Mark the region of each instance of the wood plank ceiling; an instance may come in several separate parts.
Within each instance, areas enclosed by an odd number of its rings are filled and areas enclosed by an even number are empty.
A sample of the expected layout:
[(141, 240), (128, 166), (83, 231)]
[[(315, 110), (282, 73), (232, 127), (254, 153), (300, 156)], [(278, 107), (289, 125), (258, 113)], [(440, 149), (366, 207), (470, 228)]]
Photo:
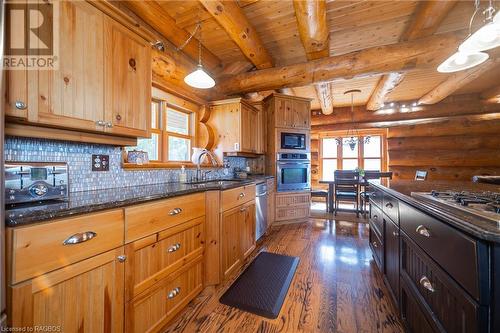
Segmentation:
[[(418, 11), (424, 5), (424, 1), (406, 1), (326, 0), (326, 19), (329, 32), (329, 57), (373, 47), (398, 43), (402, 40)], [(308, 61), (299, 32), (293, 0), (238, 0), (237, 4), (258, 36), (266, 54), (270, 55), (275, 67), (284, 66)], [(225, 68), (218, 76), (233, 75), (257, 69), (256, 61), (250, 61), (234, 40), (235, 36), (230, 36), (213, 15), (218, 5), (213, 6), (212, 14), (198, 1), (169, 0), (165, 1), (158, 0), (159, 5), (175, 20), (177, 26), (189, 32), (193, 31), (198, 21), (203, 21), (202, 42), (206, 49), (219, 58)], [(431, 91), (445, 81), (449, 75), (439, 73), (433, 68), (406, 72), (400, 83), (385, 96), (385, 102), (417, 100)], [(343, 92), (350, 89), (360, 89), (361, 93), (354, 97), (354, 105), (366, 105), (381, 78), (380, 74), (367, 77), (338, 80), (331, 83), (331, 93), (334, 107), (342, 107), (350, 104), (350, 96), (345, 96)], [(473, 1), (452, 1), (456, 2), (438, 25), (436, 34), (465, 30), (473, 11)], [(498, 85), (500, 70), (498, 66), (479, 78), (458, 89), (454, 94), (471, 93), (479, 93)], [(314, 85), (291, 88), (287, 91), (298, 96), (312, 98), (312, 109), (320, 109), (317, 91)]]

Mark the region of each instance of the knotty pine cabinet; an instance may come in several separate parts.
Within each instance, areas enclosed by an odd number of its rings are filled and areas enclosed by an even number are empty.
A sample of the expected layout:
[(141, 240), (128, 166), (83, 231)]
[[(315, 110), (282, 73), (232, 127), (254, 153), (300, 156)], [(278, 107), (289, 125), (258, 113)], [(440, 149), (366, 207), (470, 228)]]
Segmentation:
[[(5, 113), (9, 120), (26, 121), (35, 125), (136, 137), (149, 137), (150, 119), (151, 83), (151, 52), (149, 43), (106, 15), (90, 3), (83, 1), (60, 1), (59, 30), (59, 38), (60, 42), (58, 68), (53, 70), (8, 71)], [(39, 6), (50, 5), (44, 1)]]
[(211, 102), (209, 106), (210, 110), (210, 118), (208, 123), (216, 133), (216, 149), (225, 153), (244, 153), (255, 154), (262, 153), (261, 145), (259, 138), (259, 127), (263, 125), (259, 120), (259, 110), (254, 107), (242, 98), (236, 98)]
[(308, 99), (274, 93), (266, 98), (264, 101), (265, 106), (264, 108), (268, 110), (268, 117), (270, 117), (270, 123), (275, 125), (273, 126), (277, 128), (298, 129), (310, 129), (310, 120), (311, 116), (310, 112), (310, 100)]
[(61, 332), (69, 333), (74, 332), (84, 332), (88, 333), (101, 332), (123, 332), (124, 322), (124, 296), (123, 291), (124, 281), (123, 247), (115, 249), (54, 271), (50, 272), (11, 287), (9, 293), (10, 305), (8, 311), (9, 327), (59, 327)]

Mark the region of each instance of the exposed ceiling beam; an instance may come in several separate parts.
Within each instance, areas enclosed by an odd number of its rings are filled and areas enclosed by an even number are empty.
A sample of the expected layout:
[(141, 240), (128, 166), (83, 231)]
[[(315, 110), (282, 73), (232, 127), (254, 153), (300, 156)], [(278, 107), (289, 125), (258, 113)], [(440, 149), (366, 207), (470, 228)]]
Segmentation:
[[(293, 1), (300, 38), (306, 53), (307, 61), (323, 58), (329, 56), (329, 32), (327, 24), (326, 11), (326, 4), (325, 0), (295, 0)], [(333, 104), (332, 83), (315, 84), (316, 93), (320, 103), (321, 109), (324, 114), (331, 114), (333, 111)]]
[[(156, 1), (140, 1), (128, 0), (124, 2), (126, 7), (133, 11), (135, 14), (145, 21), (161, 34), (175, 46), (178, 47), (182, 46), (191, 35), (191, 33), (177, 26), (175, 19), (170, 16)], [(202, 47), (202, 63), (210, 72), (217, 73), (222, 69), (222, 64), (219, 58), (203, 46)], [(198, 40), (194, 37), (181, 51), (185, 53), (192, 59), (197, 62), (199, 53), (198, 46)]]
[(414, 15), (409, 25), (401, 37), (401, 41), (415, 40), (421, 38), (429, 36), (435, 33), (446, 16), (456, 4), (456, 0), (439, 0), (435, 1), (424, 1), (419, 4)]
[(500, 85), (491, 88), (481, 93), (481, 99), (482, 99), (487, 102), (492, 103), (500, 103)]
[(223, 28), (229, 36), (239, 47), (245, 56), (259, 69), (272, 68), (274, 63), (272, 58), (266, 49), (257, 32), (247, 18), (242, 10), (235, 1), (229, 1), (199, 0), (207, 10)]
[(434, 104), (439, 102), (449, 96), (462, 87), (475, 80), (485, 73), (491, 70), (500, 63), (495, 59), (491, 59), (480, 65), (463, 71), (457, 72), (451, 75), (443, 82), (418, 100), (418, 104)]
[(325, 82), (331, 82), (337, 79), (343, 79), (363, 76), (384, 74), (396, 71), (404, 72), (412, 70), (432, 67), (443, 60), (456, 46), (463, 37), (463, 33), (447, 33), (433, 36), (413, 41), (389, 45), (374, 47), (341, 55), (329, 57), (292, 65), (242, 73), (220, 81), (219, 87), (221, 92), (232, 94), (266, 90), (272, 90), (289, 87), (295, 87)]
[(390, 73), (381, 77), (370, 97), (369, 101), (367, 103), (367, 110), (377, 110), (384, 106), (386, 96), (396, 88), (398, 84), (402, 81), (404, 73), (393, 72), (395, 73)]
[[(430, 36), (436, 31), (448, 13), (456, 4), (456, 0), (448, 1), (426, 1), (420, 2), (412, 18), (412, 20), (399, 40), (403, 41), (408, 41)], [(386, 75), (382, 76), (376, 88), (372, 94), (367, 105), (368, 110), (376, 110), (383, 106), (387, 97), (403, 80), (405, 75), (401, 73), (395, 73), (392, 75)]]

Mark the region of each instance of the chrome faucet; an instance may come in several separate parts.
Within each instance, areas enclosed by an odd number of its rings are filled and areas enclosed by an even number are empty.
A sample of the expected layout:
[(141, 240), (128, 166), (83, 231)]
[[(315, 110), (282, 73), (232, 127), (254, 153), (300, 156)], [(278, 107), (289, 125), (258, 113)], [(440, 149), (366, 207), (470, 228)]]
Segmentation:
[(218, 164), (216, 155), (212, 152), (206, 149), (203, 149), (201, 153), (199, 154), (198, 158), (197, 163), (196, 180), (198, 181), (202, 180), (201, 173), (201, 163), (202, 159), (204, 156), (208, 156), (209, 157), (211, 161), (213, 166), (217, 166)]

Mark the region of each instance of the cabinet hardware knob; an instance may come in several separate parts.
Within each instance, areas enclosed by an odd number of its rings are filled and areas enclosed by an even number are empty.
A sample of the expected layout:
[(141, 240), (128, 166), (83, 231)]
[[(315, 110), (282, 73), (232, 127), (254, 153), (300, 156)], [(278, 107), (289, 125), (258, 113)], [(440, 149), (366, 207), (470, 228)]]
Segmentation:
[(86, 231), (88, 232), (77, 233), (69, 237), (63, 241), (63, 245), (72, 245), (82, 243), (90, 240), (97, 236), (97, 233), (96, 233), (92, 231)]
[(431, 236), (429, 230), (422, 225), (420, 225), (416, 228), (416, 232), (421, 235), (425, 237), (429, 237)]
[(181, 208), (175, 208), (169, 212), (170, 217), (171, 216), (174, 216), (179, 214), (183, 211), (182, 210)]
[(376, 220), (378, 220), (378, 215), (373, 215), (373, 218)]
[(241, 209), (240, 207), (240, 212), (242, 212), (246, 211), (246, 207), (242, 207)]
[(378, 243), (375, 241), (372, 242), (372, 243), (375, 248), (378, 248)]
[(112, 128), (113, 126), (114, 125), (110, 122), (106, 122), (106, 127), (108, 128)]
[(98, 126), (105, 126), (105, 122), (102, 120), (98, 120), (94, 123)]
[(388, 208), (393, 208), (393, 204), (389, 202), (389, 204), (388, 202), (385, 206)]
[(245, 197), (245, 193), (241, 192), (239, 195), (239, 198), (241, 198)]
[(182, 288), (179, 287), (177, 287), (175, 288), (169, 292), (167, 297), (169, 298), (167, 299), (171, 299), (175, 297), (180, 293), (180, 289)]
[(425, 276), (422, 276), (422, 277), (419, 282), (424, 288), (431, 292), (435, 292), (435, 290), (432, 284), (429, 279)]
[(177, 243), (175, 244), (170, 247), (169, 246), (168, 252), (170, 253), (175, 252), (180, 249), (181, 245), (180, 243)]
[(395, 237), (399, 236), (399, 233), (397, 231), (393, 231), (392, 233), (394, 237), (395, 235)]
[(21, 101), (15, 101), (15, 108), (19, 110), (25, 110), (27, 107), (25, 103)]
[(122, 118), (120, 114), (117, 114), (115, 117), (115, 118), (117, 121), (121, 121)]
[(123, 255), (119, 255), (117, 258), (120, 263), (121, 261), (121, 263), (126, 261), (127, 256)]

